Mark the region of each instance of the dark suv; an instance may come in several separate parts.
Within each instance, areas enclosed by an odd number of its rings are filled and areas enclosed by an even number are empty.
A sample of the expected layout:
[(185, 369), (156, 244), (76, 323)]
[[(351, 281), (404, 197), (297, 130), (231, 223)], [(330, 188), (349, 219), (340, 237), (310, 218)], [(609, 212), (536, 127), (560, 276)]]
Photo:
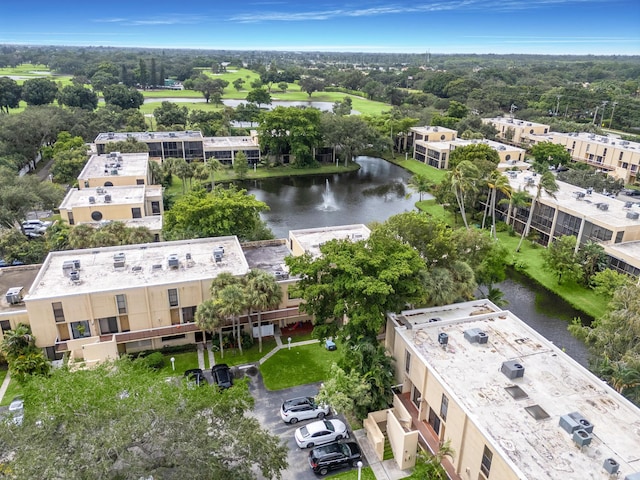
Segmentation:
[(346, 466), (356, 467), (358, 462), (362, 459), (361, 451), (357, 443), (353, 442), (346, 442), (342, 443), (332, 443), (314, 448), (309, 452), (309, 464), (314, 472), (324, 476), (331, 470), (342, 468)]
[(211, 371), (213, 378), (214, 382), (222, 389), (230, 388), (233, 384), (233, 377), (231, 373), (230, 369), (227, 364), (220, 364), (212, 367)]

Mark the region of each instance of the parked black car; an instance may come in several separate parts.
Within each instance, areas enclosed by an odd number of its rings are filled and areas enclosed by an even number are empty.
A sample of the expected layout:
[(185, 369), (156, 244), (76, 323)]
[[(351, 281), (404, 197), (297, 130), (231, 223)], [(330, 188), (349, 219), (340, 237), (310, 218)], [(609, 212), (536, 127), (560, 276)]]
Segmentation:
[(623, 189), (621, 193), (628, 196), (640, 196), (640, 190), (634, 189)]
[(205, 377), (202, 369), (197, 368), (195, 369), (190, 369), (185, 371), (184, 375), (188, 381), (192, 381), (198, 385), (207, 385), (208, 383)]
[(355, 442), (344, 442), (342, 443), (336, 442), (313, 448), (309, 454), (309, 464), (313, 471), (323, 476), (327, 474), (330, 470), (334, 470), (348, 466), (356, 467), (362, 456), (359, 445)]
[(233, 384), (233, 377), (231, 373), (230, 369), (227, 364), (220, 364), (212, 367), (211, 371), (213, 378), (214, 382), (222, 389), (230, 388)]

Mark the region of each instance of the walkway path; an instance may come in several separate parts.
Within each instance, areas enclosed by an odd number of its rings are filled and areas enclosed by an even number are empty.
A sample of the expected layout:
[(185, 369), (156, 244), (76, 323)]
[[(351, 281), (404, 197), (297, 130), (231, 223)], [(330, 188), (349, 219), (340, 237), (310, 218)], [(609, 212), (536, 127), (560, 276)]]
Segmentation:
[(10, 382), (10, 374), (8, 371), (1, 386), (0, 387), (0, 401), (1, 403), (3, 399)]

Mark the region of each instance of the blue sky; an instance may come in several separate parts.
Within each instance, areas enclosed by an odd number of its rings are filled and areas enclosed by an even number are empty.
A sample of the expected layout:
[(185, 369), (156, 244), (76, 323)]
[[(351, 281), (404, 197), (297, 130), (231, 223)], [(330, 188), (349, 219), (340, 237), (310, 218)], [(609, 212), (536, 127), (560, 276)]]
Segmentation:
[(193, 0), (184, 1), (108, 0), (103, 2), (89, 1), (71, 3), (36, 0), (3, 0), (1, 10), (0, 43), (22, 44), (259, 50), (437, 53), (502, 53), (640, 55), (640, 0), (450, 0), (382, 2), (367, 0), (350, 3), (322, 0), (281, 1)]

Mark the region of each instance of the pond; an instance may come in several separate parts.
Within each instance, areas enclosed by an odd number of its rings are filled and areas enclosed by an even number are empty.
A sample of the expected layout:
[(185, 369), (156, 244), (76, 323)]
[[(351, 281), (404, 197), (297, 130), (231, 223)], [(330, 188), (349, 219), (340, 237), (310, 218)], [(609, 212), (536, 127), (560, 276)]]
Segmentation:
[(367, 224), (374, 221), (382, 222), (393, 215), (414, 209), (417, 196), (406, 185), (412, 174), (382, 159), (362, 156), (356, 159), (361, 168), (357, 171), (341, 174), (298, 177), (274, 178), (241, 182), (241, 186), (271, 207), (269, 211), (263, 214), (263, 218), (277, 238), (287, 238), (289, 230), (360, 223)]
[[(278, 106), (291, 107), (313, 107), (323, 111), (332, 111), (333, 107), (333, 102), (313, 101), (293, 101), (273, 100), (270, 105), (264, 104), (259, 106), (262, 109), (271, 110)], [(164, 101), (178, 103), (205, 103), (206, 101), (204, 97), (151, 97), (149, 98), (145, 98), (144, 103), (160, 103)], [(242, 104), (247, 104), (246, 100), (236, 99), (223, 99), (223, 105), (230, 107), (235, 108)], [(352, 110), (351, 114), (359, 114), (360, 112)]]

